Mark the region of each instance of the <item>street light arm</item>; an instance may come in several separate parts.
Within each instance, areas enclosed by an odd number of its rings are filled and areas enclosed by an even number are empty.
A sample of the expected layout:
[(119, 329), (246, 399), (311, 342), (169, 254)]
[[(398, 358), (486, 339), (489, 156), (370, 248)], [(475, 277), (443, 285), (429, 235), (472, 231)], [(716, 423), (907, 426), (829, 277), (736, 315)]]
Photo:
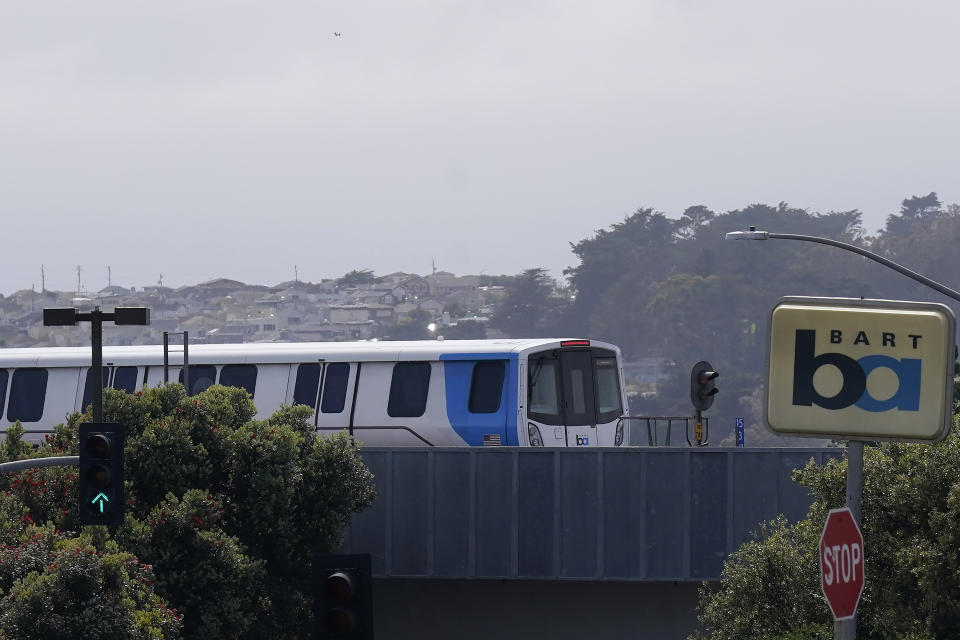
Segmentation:
[(768, 232), (761, 232), (751, 229), (750, 235), (738, 236), (726, 235), (730, 239), (783, 239), (813, 242), (827, 245), (847, 250), (858, 254), (877, 262), (933, 289), (948, 297), (960, 302), (960, 292), (950, 288), (892, 261), (855, 245), (827, 238), (806, 235)]

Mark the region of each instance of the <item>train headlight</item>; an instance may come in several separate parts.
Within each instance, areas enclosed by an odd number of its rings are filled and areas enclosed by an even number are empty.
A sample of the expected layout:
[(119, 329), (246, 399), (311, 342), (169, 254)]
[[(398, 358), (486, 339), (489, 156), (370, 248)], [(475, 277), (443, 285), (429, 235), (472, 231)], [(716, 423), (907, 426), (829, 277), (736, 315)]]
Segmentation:
[(624, 424), (622, 420), (618, 421), (615, 434), (615, 446), (619, 446), (623, 443), (624, 435)]
[(529, 442), (530, 446), (543, 447), (543, 440), (540, 432), (537, 426), (532, 423), (528, 423), (528, 434)]

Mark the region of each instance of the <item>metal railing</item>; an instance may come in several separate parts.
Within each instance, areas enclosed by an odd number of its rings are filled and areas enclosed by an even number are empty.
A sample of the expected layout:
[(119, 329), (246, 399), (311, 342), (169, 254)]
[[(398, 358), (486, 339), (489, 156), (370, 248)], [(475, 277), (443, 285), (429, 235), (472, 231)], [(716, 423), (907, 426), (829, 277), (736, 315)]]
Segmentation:
[[(646, 425), (647, 441), (646, 446), (672, 446), (672, 434), (674, 426), (683, 425), (684, 435), (689, 446), (695, 446), (690, 437), (690, 425), (696, 418), (689, 416), (624, 416), (618, 419), (618, 427), (625, 421), (639, 421)], [(702, 417), (704, 436), (703, 441), (700, 446), (705, 446), (708, 442), (708, 417)], [(633, 436), (632, 428), (629, 446), (645, 446)], [(661, 428), (665, 435), (662, 442), (660, 436)]]

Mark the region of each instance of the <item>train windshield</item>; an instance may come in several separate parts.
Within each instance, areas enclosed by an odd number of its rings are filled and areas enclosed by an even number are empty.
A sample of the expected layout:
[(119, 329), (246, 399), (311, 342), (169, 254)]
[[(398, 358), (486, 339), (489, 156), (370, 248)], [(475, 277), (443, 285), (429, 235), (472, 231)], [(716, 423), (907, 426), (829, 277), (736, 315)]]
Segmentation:
[(553, 358), (545, 357), (530, 360), (530, 371), (528, 409), (530, 417), (540, 422), (547, 424), (559, 425), (563, 424), (561, 412), (559, 384), (559, 361)]
[(617, 419), (623, 414), (619, 376), (615, 358), (611, 357), (594, 357), (593, 362), (597, 396), (596, 402), (599, 423), (605, 423)]
[(529, 359), (528, 400), (528, 414), (531, 419), (544, 424), (574, 426), (601, 424), (616, 420), (622, 413), (622, 407), (619, 374), (614, 353), (602, 349), (583, 349), (550, 351), (531, 355)]

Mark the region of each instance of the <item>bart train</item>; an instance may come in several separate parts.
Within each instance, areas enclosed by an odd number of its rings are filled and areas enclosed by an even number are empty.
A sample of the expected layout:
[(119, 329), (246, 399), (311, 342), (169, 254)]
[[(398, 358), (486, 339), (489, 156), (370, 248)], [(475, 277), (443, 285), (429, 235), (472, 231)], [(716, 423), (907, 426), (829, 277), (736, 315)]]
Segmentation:
[[(615, 345), (582, 339), (512, 339), (450, 341), (194, 345), (189, 348), (188, 392), (193, 395), (214, 384), (231, 385), (248, 390), (262, 418), (284, 404), (303, 404), (314, 409), (313, 422), (319, 432), (348, 431), (363, 443), (378, 446), (620, 446), (629, 440), (626, 410), (620, 349)], [(0, 431), (19, 419), (31, 440), (39, 440), (70, 413), (90, 405), (94, 376), (89, 348), (0, 349)], [(162, 346), (104, 347), (103, 385), (130, 392), (164, 383)], [(182, 352), (171, 352), (170, 381), (184, 381)]]

